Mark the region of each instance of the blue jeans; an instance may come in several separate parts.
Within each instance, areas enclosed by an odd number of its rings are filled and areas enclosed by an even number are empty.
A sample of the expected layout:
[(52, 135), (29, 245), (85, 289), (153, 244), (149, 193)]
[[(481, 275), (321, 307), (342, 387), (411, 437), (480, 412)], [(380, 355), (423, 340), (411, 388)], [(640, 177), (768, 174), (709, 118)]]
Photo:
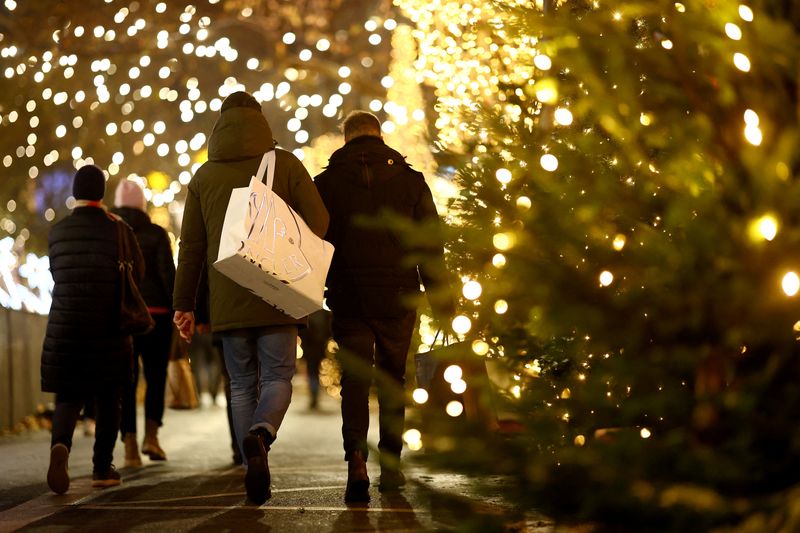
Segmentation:
[(298, 327), (294, 325), (282, 325), (224, 331), (220, 333), (226, 367), (230, 376), (231, 394), (231, 407), (236, 437), (241, 450), (242, 442), (250, 430), (265, 428), (275, 437), (290, 403), (292, 394), (292, 381), (296, 365)]

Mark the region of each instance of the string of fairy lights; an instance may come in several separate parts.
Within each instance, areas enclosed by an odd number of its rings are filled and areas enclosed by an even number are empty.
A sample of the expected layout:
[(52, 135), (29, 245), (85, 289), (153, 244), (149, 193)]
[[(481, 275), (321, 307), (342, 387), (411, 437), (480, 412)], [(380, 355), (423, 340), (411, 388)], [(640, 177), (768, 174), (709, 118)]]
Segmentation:
[[(0, 35), (0, 74), (7, 83), (17, 83), (26, 99), (0, 102), (0, 127), (8, 133), (0, 157), (8, 179), (40, 181), (57, 168), (99, 164), (110, 178), (135, 180), (143, 186), (153, 220), (169, 228), (181, 218), (182, 195), (194, 172), (206, 159), (207, 134), (225, 97), (236, 90), (247, 90), (266, 106), (273, 105), (281, 113), (270, 118), (278, 139), (296, 146), (292, 151), (299, 159), (316, 159), (320, 163), (311, 171), (318, 171), (336, 145), (315, 146), (320, 122), (333, 131), (346, 110), (364, 106), (366, 95), (354, 92), (354, 84), (364, 85), (374, 74), (380, 78), (368, 107), (386, 114), (382, 127), (390, 142), (414, 130), (410, 160), (418, 167), (432, 168), (420, 146), (426, 140), (416, 131), (428, 122), (418, 86), (411, 102), (403, 102), (407, 86), (399, 75), (379, 75), (389, 37), (400, 50), (402, 41), (414, 44), (405, 26), (394, 35), (399, 25), (384, 5), (353, 27), (341, 29), (321, 27), (315, 32), (289, 27), (279, 35), (276, 53), (285, 53), (280, 70), (265, 76), (265, 60), (240, 47), (217, 26), (234, 16), (239, 23), (262, 22), (255, 2), (228, 2), (242, 8), (234, 14), (222, 10), (219, 0), (176, 7), (165, 2), (142, 3), (104, 0), (114, 11), (108, 20), (93, 18), (88, 22), (69, 22), (52, 33), (38, 51), (13, 43), (10, 36)], [(20, 253), (31, 234), (15, 217), (23, 203), (11, 197), (0, 214), (0, 227), (14, 238), (6, 279), (14, 279), (19, 288), (32, 285), (18, 271), (28, 255)], [(44, 207), (42, 217), (49, 223), (75, 203), (67, 193), (51, 201), (64, 204)], [(137, 55), (117, 53), (102, 57), (102, 50), (112, 50), (127, 38), (136, 40)], [(330, 73), (323, 84), (306, 81), (322, 63)], [(104, 146), (113, 147), (105, 158), (91, 149), (100, 137)], [(3, 4), (12, 17), (25, 7), (9, 0)], [(32, 308), (17, 298), (3, 300), (11, 308)], [(191, 62), (197, 74), (180, 76), (183, 62)], [(208, 73), (229, 72), (219, 84)], [(410, 62), (407, 45), (401, 61)], [(268, 9), (292, 9), (276, 3)]]
[[(76, 53), (58, 56), (51, 50), (23, 57), (20, 48), (6, 41), (0, 53), (7, 66), (1, 71), (8, 81), (21, 76), (33, 80), (42, 93), (31, 95), (21, 110), (2, 109), (0, 125), (14, 125), (27, 112), (31, 132), (13, 153), (2, 154), (2, 165), (18, 172), (27, 161), (26, 175), (32, 180), (65, 157), (71, 158), (73, 168), (96, 161), (80, 144), (64, 149), (77, 131), (88, 126), (90, 114), (109, 118), (101, 127), (109, 143), (119, 147), (111, 155), (109, 165), (103, 165), (109, 176), (122, 176), (139, 181), (145, 188), (146, 197), (154, 207), (168, 206), (176, 217), (181, 203), (175, 202), (197, 168), (205, 159), (206, 133), (190, 126), (200, 117), (208, 124), (226, 96), (236, 90), (248, 90), (262, 103), (276, 102), (289, 115), (284, 124), (272, 124), (279, 131), (286, 131), (299, 147), (292, 150), (299, 158), (304, 159), (311, 133), (303, 123), (317, 112), (328, 118), (340, 116), (345, 106), (354, 107), (358, 100), (345, 102), (352, 91), (351, 78), (356, 66), (365, 69), (373, 67), (374, 61), (370, 55), (355, 59), (355, 64), (342, 64), (335, 70), (339, 80), (332, 94), (305, 93), (302, 81), (308, 73), (304, 65), (312, 64), (316, 56), (341, 47), (339, 34), (321, 37), (301, 49), (298, 35), (287, 30), (280, 39), (284, 46), (297, 45), (296, 65), (284, 69), (280, 81), (254, 83), (255, 76), (229, 75), (220, 85), (209, 87), (200, 74), (182, 79), (176, 79), (177, 64), (187, 59), (209, 60), (206, 64), (230, 63), (232, 75), (238, 70), (253, 73), (263, 69), (262, 59), (243, 56), (226, 36), (213, 39), (215, 22), (212, 16), (200, 14), (198, 7), (188, 4), (178, 15), (178, 21), (163, 21), (169, 7), (164, 1), (151, 5), (152, 12), (144, 12), (137, 1), (118, 9), (111, 20), (91, 27), (77, 24), (53, 32), (51, 45), (57, 46), (66, 40), (85, 40), (87, 47), (112, 43), (121, 36), (156, 39), (141, 48), (148, 50), (131, 63), (109, 57), (83, 61)], [(362, 25), (368, 44), (377, 48), (397, 25), (394, 19), (374, 16), (364, 21)], [(174, 171), (169, 173), (156, 168), (148, 173), (124, 172), (129, 160), (144, 154), (161, 161), (169, 160)], [(53, 133), (59, 149), (42, 148), (42, 144), (50, 142), (49, 135), (38, 133), (50, 105), (57, 111), (64, 106), (75, 112), (58, 113), (68, 118), (53, 125)], [(160, 118), (152, 113), (149, 117), (137, 117), (137, 110), (146, 102), (171, 108), (174, 103), (179, 111), (179, 121)], [(79, 70), (91, 67), (93, 89), (69, 84)], [(0, 223), (11, 234), (17, 229), (12, 218), (7, 216)], [(253, 7), (244, 7), (237, 16), (245, 20), (254, 15)], [(50, 207), (43, 215), (48, 222), (54, 220), (57, 212)], [(384, 123), (384, 130), (391, 134), (396, 124), (390, 119)], [(4, 5), (12, 13), (19, 7), (12, 0)], [(392, 86), (392, 79), (387, 76), (381, 81), (384, 87)], [(158, 16), (160, 26), (154, 29), (152, 18)], [(15, 206), (9, 202), (8, 212), (13, 214)], [(112, 108), (118, 105), (119, 113), (114, 113)], [(97, 127), (94, 115), (91, 127)]]

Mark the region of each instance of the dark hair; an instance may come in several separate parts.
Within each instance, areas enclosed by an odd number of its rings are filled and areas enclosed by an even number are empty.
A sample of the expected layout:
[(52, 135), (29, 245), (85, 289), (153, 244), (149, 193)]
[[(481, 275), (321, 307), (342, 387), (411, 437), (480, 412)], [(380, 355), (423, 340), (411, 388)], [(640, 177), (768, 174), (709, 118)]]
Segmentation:
[(346, 140), (352, 139), (359, 136), (366, 135), (376, 136), (380, 137), (381, 133), (381, 126), (380, 122), (376, 116), (369, 112), (361, 110), (354, 110), (349, 113), (342, 123), (342, 130)]

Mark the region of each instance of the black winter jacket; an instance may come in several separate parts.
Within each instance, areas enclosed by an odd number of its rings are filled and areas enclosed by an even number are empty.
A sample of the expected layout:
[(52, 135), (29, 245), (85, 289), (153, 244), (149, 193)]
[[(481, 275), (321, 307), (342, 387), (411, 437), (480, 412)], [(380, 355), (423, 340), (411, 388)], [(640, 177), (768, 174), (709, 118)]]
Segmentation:
[(143, 255), (145, 263), (145, 276), (138, 287), (149, 308), (165, 308), (172, 313), (172, 300), (176, 271), (169, 237), (165, 229), (156, 224), (152, 223), (147, 213), (139, 209), (129, 207), (113, 208), (111, 211), (121, 217), (132, 227)]
[[(314, 180), (332, 220), (325, 238), (334, 245), (335, 249), (327, 280), (327, 302), (335, 315), (349, 317), (386, 318), (402, 316), (411, 309), (411, 302), (420, 292), (420, 281), (425, 285), (426, 291), (446, 285), (441, 239), (435, 239), (437, 245), (428, 251), (429, 261), (418, 265), (413, 250), (403, 244), (400, 237), (388, 229), (371, 226), (358, 219), (378, 217), (385, 210), (416, 222), (439, 221), (431, 192), (421, 173), (412, 169), (401, 154), (386, 145), (380, 137), (362, 136), (351, 140), (331, 155), (328, 167)], [(443, 302), (430, 302), (443, 314), (451, 314), (453, 305), (448, 289)]]
[[(41, 389), (46, 392), (86, 393), (110, 386), (117, 386), (129, 381), (132, 375), (132, 352), (131, 337), (120, 333), (119, 322), (120, 310), (120, 274), (118, 266), (118, 243), (117, 223), (102, 207), (77, 207), (69, 216), (54, 225), (48, 236), (50, 268), (54, 281), (53, 297), (43, 347), (41, 363)], [(143, 274), (143, 260), (137, 246), (134, 250), (134, 273), (139, 280)], [(128, 225), (120, 221), (125, 231), (133, 232)]]

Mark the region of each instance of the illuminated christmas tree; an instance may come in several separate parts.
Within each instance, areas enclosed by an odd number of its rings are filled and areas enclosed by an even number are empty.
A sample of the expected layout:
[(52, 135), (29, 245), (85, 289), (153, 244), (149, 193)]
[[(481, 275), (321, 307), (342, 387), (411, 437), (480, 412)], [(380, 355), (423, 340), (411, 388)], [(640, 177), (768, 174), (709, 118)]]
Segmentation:
[(444, 435), (434, 426), (409, 438), (436, 458), (472, 472), (502, 471), (518, 481), (514, 501), (565, 522), (592, 522), (600, 527), (687, 531), (743, 522), (751, 531), (798, 529), (800, 523), (795, 512), (800, 478), (800, 352), (799, 348), (800, 228), (798, 224), (800, 15), (790, 2), (765, 1), (748, 5), (731, 2), (684, 3), (661, 1), (544, 3), (508, 1), (498, 3), (394, 0), (417, 25), (420, 75), (436, 90), (440, 146), (462, 157), (458, 178), (463, 189), (455, 204), (460, 220), (448, 247), (463, 284), (462, 315), (453, 323), (474, 353), (504, 367), (512, 377), (496, 400), (522, 424), (519, 434), (501, 436), (466, 425), (465, 435)]

